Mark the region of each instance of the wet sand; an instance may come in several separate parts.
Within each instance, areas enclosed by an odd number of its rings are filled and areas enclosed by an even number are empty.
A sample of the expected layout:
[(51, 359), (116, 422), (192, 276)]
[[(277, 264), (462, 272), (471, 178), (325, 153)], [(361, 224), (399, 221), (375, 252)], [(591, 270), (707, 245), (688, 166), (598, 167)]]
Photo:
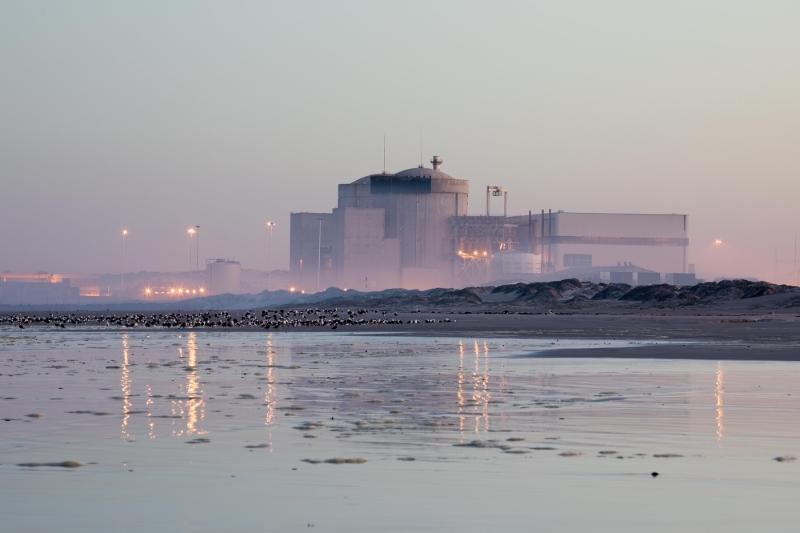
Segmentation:
[[(636, 348), (577, 350), (549, 355), (560, 357), (646, 358), (677, 359), (778, 361), (800, 361), (800, 317), (792, 313), (772, 314), (736, 314), (670, 315), (632, 313), (628, 314), (540, 314), (526, 315), (482, 314), (458, 315), (455, 324), (418, 324), (389, 327), (377, 327), (370, 330), (422, 336), (498, 337), (528, 339), (545, 338), (568, 339), (591, 339), (653, 341), (672, 341), (668, 344)], [(421, 313), (401, 317), (416, 316), (421, 320), (442, 315)], [(346, 331), (360, 331), (356, 329), (342, 328)], [(713, 342), (713, 347), (705, 346)]]
[[(639, 359), (585, 357), (603, 352), (625, 354), (650, 350), (715, 349), (716, 344), (697, 338), (691, 343), (672, 339), (586, 338), (547, 337), (538, 332), (503, 337), (493, 317), (472, 317), (494, 330), (486, 334), (411, 330), (392, 335), (366, 335), (363, 328), (350, 332), (0, 331), (0, 514), (7, 531), (77, 530), (162, 531), (281, 531), (312, 527), (332, 531), (375, 530), (554, 531), (664, 531), (704, 529), (791, 531), (795, 522), (794, 503), (800, 494), (797, 475), (800, 435), (800, 368), (793, 362)], [(551, 332), (580, 329), (569, 317), (548, 316), (527, 323)], [(630, 323), (613, 321), (616, 331), (629, 329)], [(769, 328), (755, 332), (766, 339)]]

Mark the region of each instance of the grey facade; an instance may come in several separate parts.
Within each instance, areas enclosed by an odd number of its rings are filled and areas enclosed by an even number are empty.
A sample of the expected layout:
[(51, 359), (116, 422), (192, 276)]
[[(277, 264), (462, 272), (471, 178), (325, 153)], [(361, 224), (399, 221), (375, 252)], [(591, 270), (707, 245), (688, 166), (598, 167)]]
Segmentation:
[(622, 267), (632, 265), (655, 272), (666, 273), (685, 273), (687, 269), (688, 227), (688, 216), (680, 214), (620, 214), (598, 213), (567, 213), (561, 211), (533, 213), (525, 216), (509, 217), (517, 226), (517, 249), (530, 251), (542, 255), (543, 273), (551, 273), (571, 269), (582, 269), (600, 267)]
[(290, 284), (292, 289), (312, 293), (317, 291), (318, 286), (323, 290), (332, 285), (331, 245), (333, 230), (333, 215), (329, 213), (317, 213), (301, 212), (290, 214)]

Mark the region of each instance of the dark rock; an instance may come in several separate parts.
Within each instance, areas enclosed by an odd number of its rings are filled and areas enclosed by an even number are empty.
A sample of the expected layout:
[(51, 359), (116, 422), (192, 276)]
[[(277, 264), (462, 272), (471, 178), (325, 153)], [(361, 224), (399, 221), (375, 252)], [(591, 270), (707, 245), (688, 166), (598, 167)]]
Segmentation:
[(592, 300), (596, 301), (601, 300), (617, 300), (629, 292), (633, 288), (629, 285), (624, 283), (611, 283), (592, 297)]

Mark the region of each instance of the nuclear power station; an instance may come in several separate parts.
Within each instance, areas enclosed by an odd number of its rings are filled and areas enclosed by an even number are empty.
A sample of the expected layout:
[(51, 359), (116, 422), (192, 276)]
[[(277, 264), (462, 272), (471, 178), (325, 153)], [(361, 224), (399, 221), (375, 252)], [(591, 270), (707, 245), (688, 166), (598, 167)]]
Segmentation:
[[(401, 287), (409, 289), (474, 286), (492, 282), (535, 281), (567, 278), (635, 284), (692, 282), (694, 276), (687, 262), (688, 216), (675, 214), (634, 214), (570, 213), (548, 210), (510, 217), (507, 212), (507, 191), (498, 185), (487, 185), (485, 215), (468, 215), (469, 181), (455, 178), (441, 171), (442, 159), (434, 155), (431, 169), (421, 166), (396, 173), (373, 174), (338, 186), (338, 205), (329, 213), (298, 212), (290, 214), (290, 279), (295, 291), (316, 292), (332, 286), (367, 291)], [(491, 213), (491, 197), (503, 197), (503, 215)]]

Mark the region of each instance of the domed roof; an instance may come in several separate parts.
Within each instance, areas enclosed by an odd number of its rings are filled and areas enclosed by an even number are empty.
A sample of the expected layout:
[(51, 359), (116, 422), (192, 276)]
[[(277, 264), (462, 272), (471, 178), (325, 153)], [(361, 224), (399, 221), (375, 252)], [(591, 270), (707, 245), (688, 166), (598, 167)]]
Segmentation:
[(354, 185), (359, 185), (368, 184), (370, 183), (373, 176), (378, 177), (380, 176), (385, 177), (394, 176), (391, 174), (386, 173), (388, 174), (379, 174), (369, 175), (361, 178), (352, 182), (351, 184)]
[(447, 174), (440, 171), (440, 170), (422, 167), (417, 167), (401, 171), (395, 174), (395, 177), (408, 178), (418, 178), (441, 179), (455, 179)]
[(386, 173), (374, 174), (363, 177), (351, 183), (354, 184), (368, 184), (371, 182), (371, 178), (387, 178), (391, 177), (402, 178), (414, 178), (439, 179), (454, 179), (453, 177), (438, 170), (422, 167), (415, 167), (398, 172), (394, 174), (390, 173)]

